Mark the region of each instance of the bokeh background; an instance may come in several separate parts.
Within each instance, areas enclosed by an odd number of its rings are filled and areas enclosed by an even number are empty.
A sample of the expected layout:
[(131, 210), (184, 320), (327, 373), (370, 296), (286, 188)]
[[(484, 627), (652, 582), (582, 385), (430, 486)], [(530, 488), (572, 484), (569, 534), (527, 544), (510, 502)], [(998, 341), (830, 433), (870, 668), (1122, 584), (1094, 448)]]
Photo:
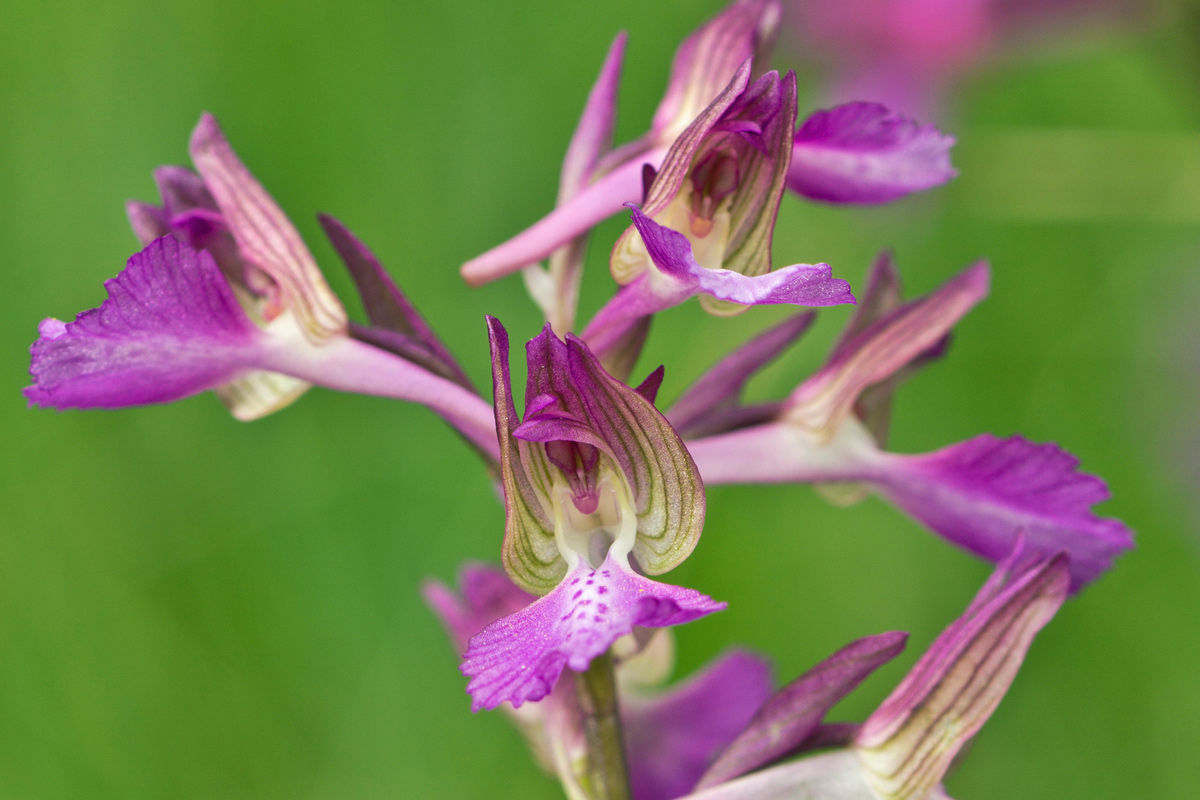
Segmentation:
[[(646, 128), (677, 42), (719, 5), (711, 0), (585, 3), (228, 1), (5, 0), (0, 18), (0, 798), (559, 798), (559, 788), (534, 767), (520, 739), (499, 714), (470, 715), (453, 651), (417, 593), (423, 576), (449, 580), (465, 559), (498, 559), (503, 512), (473, 455), (426, 410), (394, 402), (315, 390), (285, 412), (252, 424), (235, 423), (211, 395), (163, 407), (80, 414), (26, 409), (21, 395), (37, 320), (93, 308), (136, 245), (123, 217), (126, 198), (155, 199), (151, 168), (186, 161), (186, 139), (201, 110), (216, 112), (241, 155), (296, 221), (355, 314), (352, 290), (313, 221), (316, 210), (337, 214), (373, 246), (482, 387), (488, 384), (483, 314), (498, 314), (518, 340), (534, 335), (540, 320), (516, 278), (475, 291), (459, 283), (457, 265), (527, 225), (552, 205), (561, 156), (610, 37), (624, 27), (631, 35), (621, 103), (620, 140)], [(986, 431), (1060, 443), (1109, 482), (1115, 498), (1101, 509), (1136, 528), (1139, 548), (1064, 609), (1037, 641), (1013, 688), (948, 786), (960, 798), (1195, 798), (1200, 778), (1200, 540), (1194, 503), (1200, 478), (1200, 323), (1200, 16), (1191, 5), (1154, 7), (1136, 20), (997, 48), (952, 85), (937, 120), (958, 138), (959, 178), (946, 188), (880, 210), (839, 210), (785, 198), (774, 247), (779, 262), (824, 260), (857, 285), (878, 248), (893, 246), (910, 290), (923, 293), (980, 256), (994, 264), (994, 294), (961, 324), (950, 355), (899, 394), (892, 439), (898, 451), (925, 451)], [(834, 509), (807, 486), (713, 488), (703, 543), (672, 579), (731, 602), (728, 611), (678, 630), (680, 676), (737, 642), (771, 656), (786, 680), (854, 637), (896, 628), (912, 631), (910, 651), (866, 683), (835, 715), (861, 720), (972, 595), (989, 568), (936, 539), (878, 500)], [(639, 371), (666, 363), (668, 399), (735, 343), (782, 316), (769, 308), (724, 321), (706, 317), (694, 304), (660, 315)], [(846, 313), (830, 310), (801, 344), (753, 384), (754, 397), (780, 396), (817, 365)], [(583, 309), (595, 310), (613, 290), (603, 260), (622, 223), (612, 220), (594, 237)], [(795, 41), (780, 49), (777, 66), (801, 69), (801, 115), (824, 98), (821, 74)]]

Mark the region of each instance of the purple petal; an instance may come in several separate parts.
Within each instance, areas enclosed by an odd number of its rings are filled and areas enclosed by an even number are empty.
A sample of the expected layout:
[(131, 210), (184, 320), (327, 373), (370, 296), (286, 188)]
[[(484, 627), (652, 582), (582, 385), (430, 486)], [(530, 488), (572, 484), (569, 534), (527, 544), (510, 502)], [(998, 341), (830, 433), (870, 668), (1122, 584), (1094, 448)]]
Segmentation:
[(566, 154), (560, 175), (558, 203), (561, 204), (578, 194), (589, 182), (598, 160), (611, 149), (616, 117), (616, 106), (627, 36), (626, 32), (621, 32), (613, 40), (597, 78), (591, 89)]
[(869, 326), (856, 336), (840, 344), (834, 355), (821, 370), (798, 387), (788, 399), (786, 417), (791, 422), (825, 439), (831, 436), (850, 413), (863, 390), (888, 378), (936, 345), (960, 318), (988, 293), (990, 278), (987, 264), (981, 263), (965, 270), (927, 297), (910, 302)]
[[(468, 389), (472, 388), (469, 380), (453, 356), (403, 293), (370, 249), (337, 219), (327, 214), (318, 214), (318, 220), (349, 271), (359, 292), (365, 310), (372, 325), (389, 332), (400, 334), (420, 344), (427, 355), (421, 354), (419, 350), (401, 347), (398, 354), (410, 359), (433, 372), (456, 382)], [(372, 343), (386, 347), (387, 337), (382, 342), (368, 338)]]
[(892, 466), (879, 477), (878, 488), (888, 499), (955, 544), (996, 562), (1009, 553), (1018, 537), (1023, 535), (1031, 551), (1043, 555), (1065, 550), (1070, 557), (1072, 591), (1076, 591), (1111, 567), (1113, 559), (1133, 546), (1132, 532), (1119, 520), (1095, 516), (1090, 507), (1111, 497), (1102, 479), (1077, 471), (1078, 459), (1053, 444), (1034, 444), (1019, 436), (1006, 439), (986, 435), (925, 455), (889, 457)]
[(164, 210), (171, 218), (194, 210), (219, 211), (217, 204), (201, 177), (191, 170), (181, 166), (168, 165), (157, 168), (154, 172), (154, 177), (162, 199)]
[(792, 159), (787, 176), (788, 188), (811, 199), (840, 203), (876, 204), (890, 202), (911, 193), (943, 184), (958, 174), (950, 165), (949, 150), (955, 143), (954, 137), (943, 134), (931, 125), (921, 125), (876, 103), (850, 103), (828, 110), (818, 111), (808, 118), (795, 134)]
[(347, 321), (344, 309), (329, 287), (295, 227), (266, 191), (237, 157), (212, 115), (205, 113), (193, 133), (189, 148), (194, 163), (217, 204), (224, 220), (235, 238), (241, 255), (247, 262), (268, 274), (282, 288), (284, 305), (294, 312), (306, 337), (316, 344), (346, 331)]
[(657, 167), (665, 153), (664, 149), (647, 152), (643, 158), (623, 165), (600, 178), (521, 233), (463, 264), (460, 271), (464, 280), (471, 286), (477, 286), (516, 272), (527, 265), (534, 264), (620, 210), (624, 203), (641, 199), (641, 173), (644, 162)]
[(708, 432), (707, 423), (713, 419), (713, 415), (735, 407), (747, 381), (805, 333), (815, 318), (814, 312), (805, 312), (794, 316), (759, 335), (724, 358), (706, 372), (677, 399), (665, 416), (684, 437), (699, 435), (700, 430)]
[(514, 613), (534, 602), (537, 598), (516, 586), (501, 568), (481, 563), (469, 563), (460, 570), (458, 580), (459, 594), (437, 581), (427, 579), (422, 586), (422, 594), (427, 603), (441, 620), (459, 652), (465, 651), (470, 638), (496, 620)]
[(755, 715), (753, 720), (716, 759), (697, 784), (697, 790), (725, 782), (763, 766), (792, 752), (815, 732), (827, 712), (876, 669), (896, 656), (903, 650), (908, 635), (899, 631), (861, 639), (841, 649), (772, 696)]
[(660, 271), (694, 293), (702, 293), (724, 300), (748, 305), (767, 304), (791, 304), (811, 306), (827, 306), (855, 302), (846, 281), (833, 278), (831, 268), (826, 264), (812, 265), (798, 264), (782, 268), (767, 274), (750, 277), (725, 269), (705, 269), (693, 259), (691, 243), (683, 234), (659, 224), (636, 208), (632, 207), (632, 218), (651, 258)]
[[(687, 795), (687, 800), (881, 800), (867, 782), (865, 773), (852, 750), (841, 749), (790, 762)], [(935, 800), (932, 795), (921, 800)]]
[(605, 652), (617, 638), (631, 632), (634, 625), (656, 627), (682, 624), (726, 607), (693, 590), (659, 583), (637, 575), (611, 556), (596, 570), (581, 561), (554, 591), (520, 611), (496, 621), (471, 639), (461, 671), (472, 678), (467, 688), (473, 699), (473, 710), (492, 709), (507, 701), (517, 708), (526, 701), (538, 701), (551, 691), (565, 667), (584, 672), (593, 658)]
[(131, 226), (136, 236), (143, 246), (147, 245), (156, 239), (171, 233), (171, 228), (168, 216), (162, 209), (155, 206), (137, 201), (127, 201), (126, 206), (126, 212)]
[(31, 346), (33, 385), (25, 389), (25, 396), (38, 405), (59, 408), (115, 408), (131, 405), (171, 401), (221, 385), (251, 366), (258, 349), (260, 331), (247, 317), (211, 256), (167, 236), (156, 240), (131, 258), (120, 275), (104, 284), (109, 296), (99, 308), (83, 312), (71, 324), (48, 318), (39, 326), (40, 338)]
[[(979, 730), (993, 712), (1011, 684), (1036, 634), (1055, 614), (1067, 595), (1069, 580), (1066, 556), (1060, 555), (1040, 561), (1026, 570), (1014, 570), (1011, 562), (999, 566), (999, 580), (990, 580), (966, 614), (950, 626), (931, 646), (896, 689), (865, 722), (856, 740), (856, 750), (871, 782), (881, 796), (924, 797), (940, 783), (956, 754)], [(1019, 544), (1012, 559), (1022, 557)]]
[(682, 43), (675, 53), (667, 89), (653, 119), (652, 136), (665, 143), (672, 141), (717, 97), (741, 65), (748, 60), (765, 60), (774, 42), (782, 10), (777, 0), (743, 0), (729, 4), (726, 9), (698, 29)]
[(696, 783), (716, 752), (733, 740), (771, 693), (771, 666), (765, 659), (744, 651), (732, 651), (681, 683), (659, 695), (646, 699), (623, 697), (621, 706), (628, 767), (634, 800), (669, 800), (685, 795)]

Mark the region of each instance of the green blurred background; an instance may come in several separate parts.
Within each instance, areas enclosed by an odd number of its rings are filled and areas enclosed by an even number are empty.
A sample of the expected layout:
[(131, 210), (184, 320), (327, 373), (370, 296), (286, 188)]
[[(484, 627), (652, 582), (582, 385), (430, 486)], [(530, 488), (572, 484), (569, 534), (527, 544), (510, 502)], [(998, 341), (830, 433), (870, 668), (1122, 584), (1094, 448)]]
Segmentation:
[[(93, 308), (136, 245), (123, 217), (126, 198), (155, 199), (151, 168), (186, 161), (186, 139), (201, 110), (216, 112), (241, 155), (296, 221), (353, 311), (352, 292), (312, 218), (318, 209), (337, 214), (373, 246), (482, 386), (488, 385), (483, 313), (498, 314), (518, 340), (535, 334), (540, 320), (516, 278), (475, 291), (460, 284), (456, 265), (517, 231), (552, 206), (561, 155), (609, 40), (620, 27), (630, 30), (619, 139), (646, 128), (676, 43), (719, 5), (711, 0), (585, 3), (227, 1), (180, 3), (5, 0), (0, 13), (0, 414), (0, 798), (559, 798), (559, 788), (535, 769), (517, 735), (499, 714), (470, 715), (453, 651), (416, 592), (422, 576), (450, 579), (464, 559), (498, 559), (503, 512), (472, 453), (421, 407), (315, 390), (285, 412), (252, 424), (235, 423), (212, 396), (124, 412), (61, 413), (26, 410), (20, 394), (38, 319)], [(1115, 498), (1102, 509), (1138, 530), (1138, 549), (1064, 610), (1035, 643), (1023, 672), (948, 788), (965, 798), (1194, 798), (1200, 790), (1200, 562), (1195, 509), (1200, 350), (1200, 23), (1190, 7), (1174, 7), (1135, 29), (998, 59), (963, 83), (943, 125), (958, 136), (961, 177), (948, 187), (885, 209), (845, 211), (785, 199), (775, 245), (780, 262), (826, 260), (857, 286), (877, 249), (893, 245), (911, 292), (925, 292), (976, 257), (995, 266), (994, 294), (961, 325), (949, 358), (915, 379), (898, 397), (892, 444), (901, 451), (925, 451), (986, 431), (1060, 442), (1110, 483)], [(913, 631), (911, 649), (837, 709), (837, 717), (861, 720), (969, 599), (988, 570), (873, 498), (847, 510), (830, 507), (808, 487), (714, 488), (704, 541), (672, 579), (731, 602), (729, 611), (678, 630), (680, 675), (736, 641), (770, 655), (788, 679), (852, 638), (895, 628)], [(691, 305), (661, 315), (640, 369), (667, 364), (664, 398), (673, 397), (717, 355), (782, 315), (776, 308), (718, 321)], [(780, 396), (818, 363), (846, 313), (830, 310), (803, 343), (752, 386), (755, 397)], [(602, 262), (621, 223), (609, 222), (594, 239), (584, 310), (594, 310), (612, 291)]]

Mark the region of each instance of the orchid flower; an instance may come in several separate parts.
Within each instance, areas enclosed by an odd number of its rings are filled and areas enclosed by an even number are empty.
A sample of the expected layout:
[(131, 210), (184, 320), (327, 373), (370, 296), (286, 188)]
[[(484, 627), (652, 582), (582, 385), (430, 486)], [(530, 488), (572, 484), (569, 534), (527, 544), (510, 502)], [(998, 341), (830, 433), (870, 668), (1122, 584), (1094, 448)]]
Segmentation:
[(164, 167), (156, 173), (164, 201), (161, 208), (135, 202), (128, 205), (133, 228), (146, 245), (117, 277), (105, 283), (109, 296), (99, 308), (80, 313), (72, 323), (46, 318), (31, 349), (33, 385), (24, 390), (31, 403), (56, 408), (113, 408), (170, 401), (213, 389), (239, 420), (252, 420), (288, 405), (313, 383), (335, 389), (381, 395), (427, 404), (488, 454), (497, 453), (488, 405), (471, 390), (464, 375), (365, 247), (333, 218), (321, 219), (339, 251), (347, 258), (375, 325), (371, 328), (353, 327), (293, 225), (233, 152), (213, 117), (205, 114), (192, 135), (190, 150), (199, 175), (179, 167)]
[(1027, 32), (1044, 36), (1049, 31), (1081, 26), (1091, 20), (1131, 18), (1142, 4), (1135, 0), (1025, 0), (1016, 3), (1003, 0), (793, 0), (788, 5), (789, 27), (806, 53), (829, 69), (829, 86), (826, 93), (834, 102), (863, 99), (880, 101), (897, 110), (929, 119), (937, 116), (943, 93), (953, 80)]
[[(1019, 436), (1002, 439), (987, 434), (925, 455), (898, 455), (882, 450), (892, 390), (915, 365), (939, 353), (952, 326), (989, 291), (989, 271), (984, 263), (968, 268), (926, 298), (899, 305), (899, 282), (887, 255), (876, 262), (863, 303), (823, 368), (799, 386), (780, 406), (768, 409), (774, 417), (762, 422), (762, 408), (740, 415), (729, 413), (728, 402), (751, 372), (725, 366), (728, 382), (723, 388), (707, 383), (699, 403), (690, 401), (685, 418), (670, 414), (681, 428), (713, 432), (687, 444), (707, 484), (802, 482), (842, 485), (857, 482), (878, 493), (952, 543), (995, 562), (1010, 552), (1017, 537), (1023, 533), (1032, 552), (1045, 555), (1065, 550), (1070, 558), (1073, 591), (1107, 571), (1115, 557), (1132, 546), (1132, 534), (1121, 521), (1096, 517), (1091, 506), (1110, 497), (1102, 480), (1077, 471), (1078, 460), (1053, 444), (1036, 445)], [(753, 349), (732, 359), (754, 365), (760, 353)]]
[[(597, 155), (580, 184), (565, 195), (560, 184), (559, 205), (554, 211), (512, 239), (463, 264), (462, 277), (473, 287), (500, 278), (541, 260), (616, 213), (627, 203), (643, 198), (645, 170), (657, 171), (675, 141), (727, 86), (741, 65), (749, 61), (761, 66), (772, 47), (781, 12), (778, 0), (734, 0), (718, 15), (704, 24), (683, 42), (675, 53), (668, 85), (648, 132), (634, 141), (610, 152), (591, 151)], [(624, 37), (614, 43), (572, 142), (572, 149), (589, 137), (607, 142), (615, 112), (615, 92)]]
[(635, 626), (656, 627), (681, 624), (726, 607), (695, 591), (654, 581), (644, 576), (661, 574), (682, 562), (696, 545), (704, 522), (704, 489), (687, 449), (652, 403), (663, 373), (656, 371), (636, 391), (607, 374), (580, 339), (569, 335), (564, 343), (547, 327), (527, 344), (528, 373), (525, 420), (517, 417), (510, 386), (507, 333), (497, 320), (489, 317), (497, 430), (506, 513), (503, 564), (516, 585), (543, 597), (486, 627), (471, 639), (462, 666), (475, 709), (494, 708), (508, 700), (515, 708), (548, 695), (566, 666), (579, 673)]
[[(686, 793), (695, 785), (718, 751), (729, 745), (771, 693), (771, 667), (764, 659), (742, 650), (730, 651), (682, 682), (666, 690), (653, 689), (667, 678), (673, 664), (673, 647), (669, 629), (659, 629), (637, 650), (636, 634), (619, 641), (632, 643), (622, 654), (616, 668), (620, 712), (633, 800), (670, 800)], [(526, 737), (540, 765), (561, 780), (569, 798), (587, 798), (581, 784), (581, 764), (585, 757), (579, 702), (570, 681), (559, 680), (549, 695), (538, 702), (515, 708), (506, 702), (502, 707)], [(446, 627), (458, 652), (464, 652), (471, 637), (493, 622), (538, 600), (514, 584), (500, 568), (472, 563), (459, 572), (459, 594), (434, 580), (426, 583), (423, 595)]]
[[(1036, 634), (1051, 620), (1066, 598), (1070, 577), (1065, 555), (1032, 560), (1019, 544), (985, 584), (963, 615), (942, 633), (890, 695), (862, 726), (830, 726), (835, 733), (822, 735), (821, 718), (835, 702), (856, 686), (869, 672), (898, 653), (904, 643), (904, 634), (891, 633), (857, 641), (829, 658), (769, 699), (748, 727), (719, 755), (687, 800), (780, 800), (799, 796), (829, 800), (921, 800), (947, 797), (940, 784), (959, 752), (977, 734), (1007, 692)], [(755, 771), (787, 756), (836, 743), (841, 745), (831, 751)]]

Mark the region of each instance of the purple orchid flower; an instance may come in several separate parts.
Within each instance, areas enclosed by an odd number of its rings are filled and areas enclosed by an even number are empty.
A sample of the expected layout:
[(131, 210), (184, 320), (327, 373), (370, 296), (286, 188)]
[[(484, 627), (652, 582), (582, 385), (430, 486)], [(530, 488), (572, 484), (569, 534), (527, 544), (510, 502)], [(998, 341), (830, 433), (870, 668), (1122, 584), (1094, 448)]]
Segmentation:
[(936, 117), (942, 96), (952, 80), (1028, 33), (1044, 38), (1048, 32), (1082, 27), (1091, 21), (1128, 19), (1134, 17), (1142, 4), (1134, 0), (795, 0), (787, 5), (793, 31), (805, 54), (829, 68), (830, 82), (827, 93), (834, 103), (866, 98), (881, 101), (895, 109), (927, 119)]
[[(695, 785), (717, 752), (727, 746), (749, 721), (771, 693), (771, 667), (763, 658), (741, 650), (730, 651), (682, 682), (662, 691), (655, 688), (667, 678), (673, 664), (673, 647), (669, 629), (659, 629), (640, 647), (637, 633), (620, 641), (632, 643), (622, 650), (616, 669), (626, 756), (633, 800), (670, 800), (685, 794)], [(517, 612), (538, 599), (515, 585), (500, 568), (473, 563), (460, 570), (458, 593), (432, 580), (423, 587), (426, 600), (442, 620), (458, 652), (465, 650), (471, 637), (496, 620)], [(584, 748), (578, 704), (571, 681), (560, 680), (543, 700), (516, 708), (506, 703), (501, 706), (528, 740), (541, 766), (562, 781), (569, 797), (586, 798), (578, 771)]]
[[(772, 46), (782, 11), (778, 0), (736, 0), (698, 29), (681, 44), (674, 57), (668, 87), (652, 121), (651, 129), (638, 139), (612, 151), (592, 150), (596, 156), (577, 187), (573, 186), (565, 198), (560, 184), (559, 205), (554, 211), (517, 236), (462, 265), (462, 276), (470, 285), (480, 285), (534, 264), (583, 234), (608, 217), (619, 212), (623, 204), (640, 200), (644, 192), (644, 170), (657, 171), (672, 144), (723, 91), (743, 62), (763, 63)], [(576, 142), (602, 140), (606, 149), (615, 113), (615, 88), (624, 39), (619, 36), (619, 45), (615, 43), (591, 97), (571, 147), (574, 152)]]
[(972, 266), (925, 298), (899, 306), (899, 283), (887, 256), (877, 262), (862, 305), (824, 367), (799, 386), (766, 423), (760, 409), (732, 415), (727, 402), (738, 393), (748, 373), (732, 369), (725, 393), (706, 388), (712, 407), (692, 402), (683, 423), (696, 430), (724, 431), (688, 442), (706, 483), (811, 482), (844, 490), (847, 482), (875, 491), (954, 544), (995, 562), (1007, 556), (1019, 535), (1026, 537), (1031, 551), (1045, 555), (1065, 550), (1071, 558), (1072, 590), (1077, 590), (1107, 570), (1115, 557), (1133, 546), (1131, 531), (1119, 520), (1096, 517), (1091, 507), (1109, 498), (1107, 486), (1098, 478), (1077, 471), (1078, 460), (1053, 444), (1036, 445), (1019, 436), (1001, 439), (987, 434), (925, 455), (899, 455), (882, 450), (891, 395), (898, 382), (921, 363), (941, 353), (953, 324), (988, 293), (989, 273), (985, 263)]
[(31, 349), (33, 385), (24, 391), (31, 403), (54, 408), (112, 408), (171, 401), (213, 389), (238, 419), (252, 420), (288, 405), (314, 383), (335, 389), (383, 395), (422, 403), (437, 411), (487, 454), (498, 453), (488, 404), (471, 391), (464, 375), (361, 242), (330, 217), (322, 220), (337, 249), (347, 258), (375, 326), (352, 326), (293, 225), (233, 152), (213, 117), (205, 114), (193, 134), (190, 149), (199, 175), (180, 167), (163, 167), (155, 173), (163, 196), (163, 207), (129, 203), (130, 220), (145, 246), (106, 287), (110, 295), (99, 308), (80, 313), (72, 323), (46, 318)]
[(787, 188), (810, 199), (842, 204), (874, 204), (891, 202), (914, 192), (926, 190), (943, 184), (958, 175), (950, 162), (949, 151), (956, 141), (953, 136), (945, 135), (932, 125), (922, 125), (877, 103), (855, 102), (816, 112), (807, 119), (795, 133), (791, 163), (787, 175)]
[[(1051, 620), (1066, 598), (1070, 577), (1065, 555), (1033, 560), (1019, 543), (984, 585), (964, 614), (943, 632), (891, 694), (861, 727), (837, 725), (838, 735), (817, 739), (818, 722), (834, 701), (853, 689), (869, 672), (899, 652), (904, 643), (904, 634), (887, 634), (860, 640), (835, 654), (772, 697), (743, 733), (720, 755), (686, 800), (771, 800), (795, 797), (817, 797), (827, 800), (916, 800), (948, 798), (940, 784), (957, 754), (977, 734), (1007, 692), (1036, 634)], [(778, 759), (837, 742), (836, 750), (762, 769)]]
[(681, 624), (726, 607), (693, 590), (662, 584), (643, 576), (664, 573), (683, 561), (695, 546), (703, 525), (705, 502), (702, 482), (685, 446), (651, 402), (662, 377), (659, 369), (636, 391), (608, 374), (579, 338), (558, 339), (549, 327), (527, 344), (528, 372), (525, 419), (517, 418), (509, 378), (507, 333), (496, 319), (487, 318), (492, 350), (496, 424), (506, 511), (503, 563), (514, 583), (543, 597), (520, 611), (490, 625), (471, 639), (462, 667), (475, 710), (538, 700), (550, 693), (565, 667), (580, 672), (634, 626), (657, 627)]
[(581, 336), (601, 356), (620, 346), (643, 319), (698, 295), (701, 299), (736, 304), (740, 307), (764, 304), (789, 304), (809, 306), (827, 306), (855, 302), (847, 282), (833, 277), (829, 264), (795, 264), (769, 273), (750, 276), (726, 268), (701, 266), (693, 255), (693, 245), (684, 234), (658, 223), (631, 204), (632, 216), (638, 242), (653, 266), (636, 277), (596, 314)]

